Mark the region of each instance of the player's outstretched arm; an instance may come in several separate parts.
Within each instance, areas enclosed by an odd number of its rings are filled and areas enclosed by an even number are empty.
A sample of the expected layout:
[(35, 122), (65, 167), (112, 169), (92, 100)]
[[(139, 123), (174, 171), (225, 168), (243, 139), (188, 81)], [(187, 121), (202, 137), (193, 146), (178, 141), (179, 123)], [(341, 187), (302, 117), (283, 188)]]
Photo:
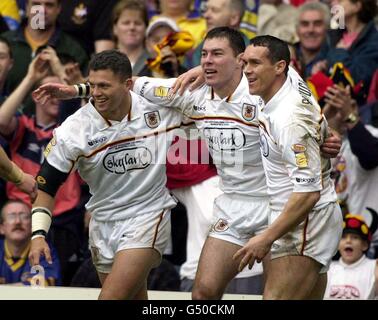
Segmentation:
[(62, 100), (70, 99), (78, 97), (78, 93), (76, 87), (73, 85), (67, 85), (60, 83), (48, 83), (41, 86), (35, 90), (32, 94), (35, 99), (43, 104), (47, 99), (52, 98), (56, 98)]

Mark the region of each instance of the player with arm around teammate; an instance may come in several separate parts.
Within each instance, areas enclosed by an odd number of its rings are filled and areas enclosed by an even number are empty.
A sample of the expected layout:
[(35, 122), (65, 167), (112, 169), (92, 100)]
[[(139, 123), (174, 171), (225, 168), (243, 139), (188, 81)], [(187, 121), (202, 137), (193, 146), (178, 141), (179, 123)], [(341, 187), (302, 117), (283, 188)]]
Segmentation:
[(286, 43), (279, 39), (271, 36), (261, 36), (252, 39), (243, 56), (245, 64), (245, 73), (248, 79), (250, 93), (261, 96), (265, 104), (259, 111), (259, 117), (261, 136), (261, 151), (267, 181), (271, 210), (269, 227), (261, 234), (253, 238), (234, 257), (237, 261), (242, 257), (240, 268), (260, 260), (270, 252), (272, 258), (264, 292), (264, 299), (322, 299), (327, 281), (327, 271), (330, 262), (337, 249), (342, 230), (342, 213), (336, 201), (336, 194), (330, 176), (331, 163), (320, 155), (320, 145), (327, 135), (327, 125), (319, 106), (304, 82), (294, 70), (289, 68), (290, 54)]
[(151, 269), (159, 265), (163, 251), (170, 235), (170, 210), (176, 204), (166, 188), (165, 161), (167, 148), (171, 145), (169, 132), (181, 124), (182, 116), (173, 110), (158, 108), (141, 97), (129, 91), (132, 84), (131, 75), (131, 66), (127, 56), (115, 50), (108, 50), (95, 55), (90, 63), (88, 80), (93, 95), (88, 103), (71, 116), (55, 131), (54, 136), (45, 150), (45, 160), (37, 178), (39, 187), (38, 196), (32, 210), (32, 243), (29, 258), (32, 265), (38, 264), (41, 254), (50, 260), (50, 252), (45, 239), (51, 223), (51, 212), (56, 191), (71, 170), (76, 169), (89, 186), (92, 195), (86, 207), (92, 214), (89, 230), (89, 243), (92, 255), (102, 286), (99, 299), (147, 299), (147, 277)]

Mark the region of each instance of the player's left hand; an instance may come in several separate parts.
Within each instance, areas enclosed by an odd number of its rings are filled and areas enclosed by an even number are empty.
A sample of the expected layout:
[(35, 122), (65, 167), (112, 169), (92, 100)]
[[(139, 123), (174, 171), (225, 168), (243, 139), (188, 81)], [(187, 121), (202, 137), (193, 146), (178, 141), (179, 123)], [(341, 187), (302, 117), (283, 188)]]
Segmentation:
[(321, 146), (321, 152), (323, 157), (328, 158), (333, 158), (337, 157), (337, 156), (340, 151), (342, 142), (340, 137), (338, 133), (332, 129), (330, 127), (329, 130), (330, 134), (329, 135)]
[(241, 259), (238, 269), (240, 273), (248, 263), (250, 270), (253, 266), (256, 260), (259, 264), (263, 259), (270, 251), (272, 243), (268, 240), (266, 238), (263, 233), (258, 235), (253, 237), (245, 244), (243, 248), (239, 249), (233, 256), (233, 260), (237, 260)]

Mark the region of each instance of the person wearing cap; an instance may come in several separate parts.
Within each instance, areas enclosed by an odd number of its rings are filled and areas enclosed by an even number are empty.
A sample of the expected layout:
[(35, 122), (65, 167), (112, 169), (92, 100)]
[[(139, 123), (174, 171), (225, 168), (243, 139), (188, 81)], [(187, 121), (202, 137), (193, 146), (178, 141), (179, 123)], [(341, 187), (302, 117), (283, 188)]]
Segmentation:
[(339, 244), (340, 259), (331, 263), (328, 273), (328, 281), (324, 299), (375, 299), (378, 295), (378, 273), (377, 260), (368, 259), (365, 254), (369, 247), (372, 237), (371, 232), (368, 227), (362, 216), (350, 214), (347, 214), (344, 219), (342, 237)]
[(206, 33), (206, 23), (205, 19), (201, 16), (199, 12), (192, 7), (194, 0), (169, 1), (171, 0), (159, 0), (159, 9), (160, 13), (151, 18), (152, 23), (156, 19), (162, 17), (166, 17), (174, 20), (180, 29), (180, 30), (189, 32), (193, 36), (194, 40), (196, 46), (202, 41)]
[(189, 46), (183, 50), (189, 50), (193, 44), (193, 37), (185, 32), (181, 32), (175, 21), (169, 18), (163, 17), (159, 17), (151, 22), (146, 29), (146, 47), (149, 54), (150, 58), (144, 68), (140, 71), (139, 75), (144, 76), (161, 77), (165, 78), (176, 77), (187, 70), (181, 66), (179, 59), (179, 53), (183, 54), (182, 50), (176, 50), (174, 46), (181, 38), (184, 42), (184, 44), (188, 43)]

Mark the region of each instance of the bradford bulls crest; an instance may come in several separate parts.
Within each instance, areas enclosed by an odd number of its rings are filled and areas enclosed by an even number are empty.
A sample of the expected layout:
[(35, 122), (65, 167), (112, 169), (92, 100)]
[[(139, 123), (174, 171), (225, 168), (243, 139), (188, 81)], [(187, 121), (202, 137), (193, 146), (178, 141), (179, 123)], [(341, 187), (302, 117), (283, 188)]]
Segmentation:
[(153, 111), (151, 112), (145, 113), (144, 115), (147, 126), (151, 128), (156, 128), (159, 126), (161, 119), (160, 121), (160, 116), (159, 111)]
[(243, 118), (247, 121), (251, 121), (255, 118), (256, 112), (256, 106), (251, 104), (244, 103), (242, 107), (242, 114)]

